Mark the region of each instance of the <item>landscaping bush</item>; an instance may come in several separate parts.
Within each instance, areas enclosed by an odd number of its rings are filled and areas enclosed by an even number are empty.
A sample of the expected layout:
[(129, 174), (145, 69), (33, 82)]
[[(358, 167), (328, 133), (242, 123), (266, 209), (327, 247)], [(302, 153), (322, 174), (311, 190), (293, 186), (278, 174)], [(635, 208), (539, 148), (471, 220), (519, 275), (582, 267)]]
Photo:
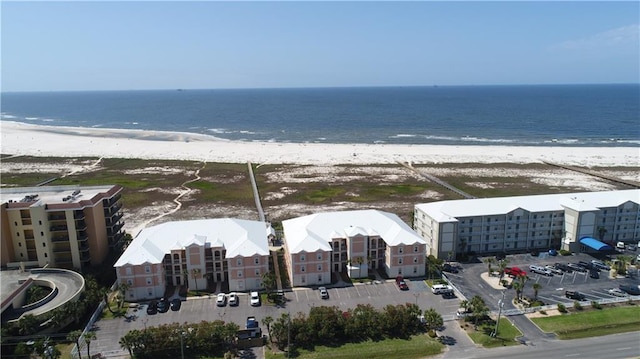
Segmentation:
[(583, 310), (583, 308), (579, 301), (574, 301), (574, 309), (579, 310)]
[(539, 313), (543, 315), (547, 315), (547, 312), (544, 310), (540, 310)]
[(562, 249), (558, 252), (563, 256), (570, 256), (571, 254), (571, 252), (567, 250), (562, 250)]
[(438, 335), (437, 334), (435, 330), (432, 329), (428, 331), (428, 333), (429, 337), (434, 338)]
[(592, 301), (591, 304), (592, 307), (596, 309), (602, 309), (602, 305), (596, 301)]
[(561, 303), (558, 303), (557, 306), (558, 310), (562, 313), (566, 313), (567, 311), (567, 310), (565, 305)]

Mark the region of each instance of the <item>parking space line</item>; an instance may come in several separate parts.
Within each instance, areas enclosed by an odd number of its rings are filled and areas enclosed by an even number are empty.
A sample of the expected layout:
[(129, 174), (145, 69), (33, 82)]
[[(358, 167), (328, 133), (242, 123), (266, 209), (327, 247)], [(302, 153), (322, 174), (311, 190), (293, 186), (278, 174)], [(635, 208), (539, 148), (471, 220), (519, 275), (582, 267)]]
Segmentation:
[(359, 287), (354, 285), (354, 287), (357, 293), (358, 297), (361, 297), (360, 293), (358, 289), (358, 288)]

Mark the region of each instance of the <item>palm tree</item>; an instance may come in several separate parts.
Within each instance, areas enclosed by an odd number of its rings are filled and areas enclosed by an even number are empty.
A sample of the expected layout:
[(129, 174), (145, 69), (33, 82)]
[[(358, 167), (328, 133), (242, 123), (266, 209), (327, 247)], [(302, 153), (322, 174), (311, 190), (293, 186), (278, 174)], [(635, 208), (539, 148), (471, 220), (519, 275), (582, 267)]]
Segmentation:
[(82, 331), (78, 330), (74, 330), (76, 331), (69, 332), (66, 338), (69, 341), (75, 342), (78, 353), (78, 355), (79, 359), (82, 357), (80, 351), (80, 344), (79, 340), (82, 334)]
[(430, 308), (423, 313), (424, 317), (426, 329), (429, 331), (431, 330), (435, 330), (442, 327), (444, 323), (442, 317), (434, 308)]
[(522, 282), (516, 281), (515, 280), (512, 284), (513, 289), (516, 291), (516, 300), (519, 301), (520, 299), (520, 295), (522, 291), (524, 286)]
[(127, 283), (125, 282), (123, 282), (118, 285), (118, 288), (117, 288), (120, 293), (120, 297), (121, 299), (119, 303), (119, 309), (121, 309), (123, 304), (124, 304), (126, 298), (126, 294), (128, 290), (129, 290), (131, 286)]
[(498, 260), (499, 272), (499, 277), (501, 280), (504, 276), (504, 273), (505, 269), (509, 263), (508, 259), (505, 258), (499, 261)]
[(195, 285), (195, 289), (197, 293), (198, 291), (197, 282), (197, 278), (198, 278), (201, 271), (199, 268), (193, 268), (191, 271), (191, 275), (194, 280)]
[(271, 322), (272, 324), (274, 320), (272, 316), (267, 316), (262, 319), (262, 323), (267, 327), (268, 334), (270, 341), (271, 343), (272, 341), (272, 340), (270, 332), (270, 328)]
[(492, 271), (492, 265), (495, 261), (496, 260), (492, 257), (489, 257), (484, 259), (484, 264), (485, 262), (488, 266), (488, 274), (491, 275)]
[(360, 256), (359, 256), (354, 259), (355, 263), (358, 264), (359, 268), (359, 278), (363, 277), (362, 276), (361, 274), (362, 266), (363, 262), (364, 264), (364, 258)]
[(95, 332), (90, 331), (84, 334), (84, 340), (87, 346), (87, 354), (88, 358), (91, 358), (90, 351), (90, 344), (92, 340), (96, 339), (96, 335)]
[(538, 293), (539, 291), (542, 287), (542, 285), (538, 283), (534, 283), (532, 286), (532, 287), (534, 291), (534, 299), (537, 300)]
[(133, 344), (132, 337), (128, 335), (124, 335), (126, 336), (121, 337), (119, 341), (121, 348), (128, 350), (129, 354), (129, 357), (133, 357), (133, 351), (132, 353)]

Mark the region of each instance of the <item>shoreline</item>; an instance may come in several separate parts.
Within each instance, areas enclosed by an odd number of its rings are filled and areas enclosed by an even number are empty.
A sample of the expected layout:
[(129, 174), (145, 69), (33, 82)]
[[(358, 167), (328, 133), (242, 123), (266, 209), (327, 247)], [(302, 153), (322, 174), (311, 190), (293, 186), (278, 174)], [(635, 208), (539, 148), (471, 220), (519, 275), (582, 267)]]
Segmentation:
[(505, 146), (394, 144), (342, 144), (308, 143), (254, 142), (227, 140), (212, 136), (192, 133), (142, 130), (49, 126), (2, 120), (0, 124), (1, 139), (0, 148), (2, 154), (44, 157), (90, 157), (201, 161), (225, 163), (283, 164), (324, 165), (350, 164), (354, 165), (411, 163), (416, 164), (460, 163), (541, 163), (545, 161), (567, 165), (591, 167), (640, 167), (640, 147), (578, 147), (556, 146)]

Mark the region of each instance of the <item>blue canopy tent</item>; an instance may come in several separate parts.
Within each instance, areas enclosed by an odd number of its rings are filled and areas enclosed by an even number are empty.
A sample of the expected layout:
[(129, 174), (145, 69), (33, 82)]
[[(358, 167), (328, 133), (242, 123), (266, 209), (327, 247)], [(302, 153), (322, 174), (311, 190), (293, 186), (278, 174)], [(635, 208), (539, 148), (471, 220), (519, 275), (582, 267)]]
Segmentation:
[(587, 246), (597, 251), (613, 251), (613, 247), (594, 238), (590, 237), (585, 237), (581, 239), (580, 238), (580, 243), (583, 245)]

